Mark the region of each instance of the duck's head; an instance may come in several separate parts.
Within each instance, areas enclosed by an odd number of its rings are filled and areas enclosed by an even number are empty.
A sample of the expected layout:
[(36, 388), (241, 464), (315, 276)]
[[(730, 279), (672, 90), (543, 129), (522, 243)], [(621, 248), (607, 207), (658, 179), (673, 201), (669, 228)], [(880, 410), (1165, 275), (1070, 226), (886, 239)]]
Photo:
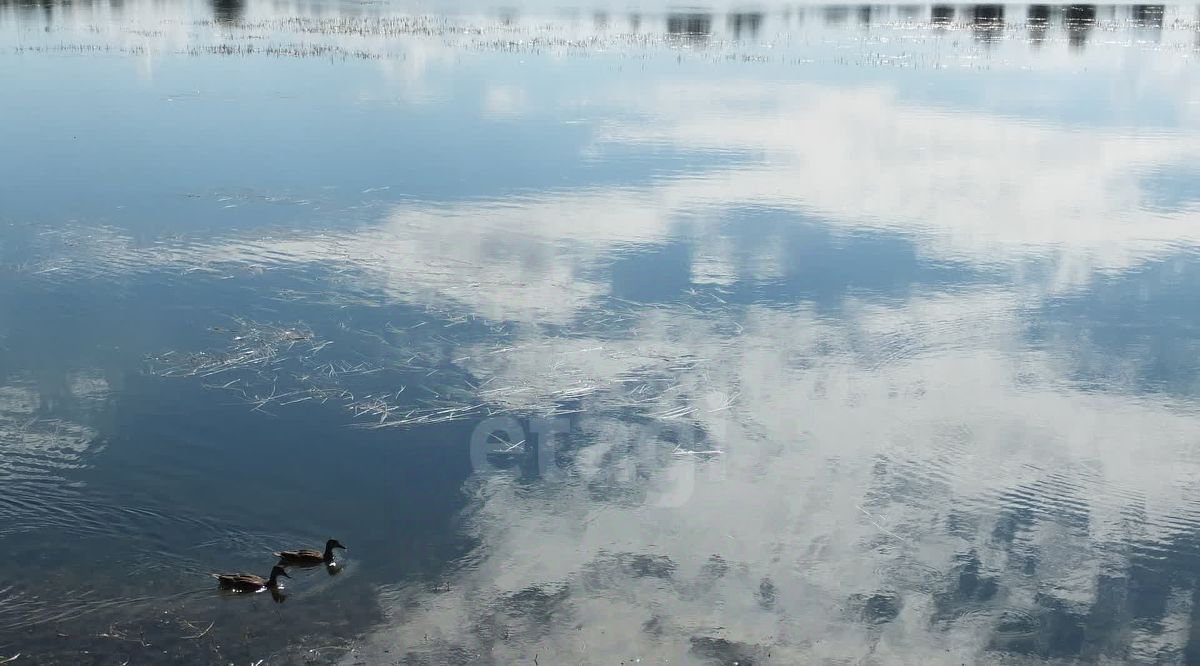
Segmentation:
[(327, 543), (326, 548), (328, 550), (337, 549), (348, 550), (345, 546), (341, 544), (338, 540), (334, 539), (330, 539)]
[(279, 577), (292, 578), (287, 572), (285, 567), (281, 565), (277, 565), (273, 567), (270, 577), (272, 581)]

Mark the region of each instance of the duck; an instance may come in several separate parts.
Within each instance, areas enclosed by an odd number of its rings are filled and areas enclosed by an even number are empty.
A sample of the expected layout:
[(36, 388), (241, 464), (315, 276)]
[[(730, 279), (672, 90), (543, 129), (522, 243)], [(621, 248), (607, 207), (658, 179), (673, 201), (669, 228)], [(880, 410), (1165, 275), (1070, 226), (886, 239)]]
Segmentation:
[(291, 565), (312, 566), (323, 564), (334, 566), (334, 549), (349, 550), (336, 539), (329, 539), (326, 544), (324, 552), (310, 549), (283, 551), (274, 553), (275, 557), (279, 558), (281, 562)]
[(281, 586), (278, 580), (280, 576), (290, 578), (284, 567), (276, 564), (271, 571), (269, 578), (265, 579), (257, 575), (240, 573), (236, 574), (210, 574), (218, 580), (220, 588), (244, 592), (258, 592), (269, 589), (273, 591), (278, 590)]

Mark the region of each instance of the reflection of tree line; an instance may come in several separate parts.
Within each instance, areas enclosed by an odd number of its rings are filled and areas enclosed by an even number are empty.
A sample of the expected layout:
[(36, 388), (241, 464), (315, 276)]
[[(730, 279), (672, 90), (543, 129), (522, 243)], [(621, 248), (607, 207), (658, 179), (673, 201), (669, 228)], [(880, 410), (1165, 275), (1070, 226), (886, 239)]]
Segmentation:
[[(1020, 21), (1011, 17), (1012, 7), (1001, 4), (980, 4), (957, 7), (949, 4), (934, 4), (926, 10), (912, 5), (901, 5), (894, 8), (894, 15), (902, 20), (921, 21), (927, 14), (929, 23), (934, 26), (948, 26), (957, 22), (969, 26), (978, 40), (988, 42), (1001, 38), (1007, 28), (1021, 25)], [(1030, 40), (1036, 45), (1044, 41), (1049, 28), (1058, 24), (1064, 30), (1072, 47), (1081, 49), (1100, 20), (1100, 6), (1092, 4), (1052, 5), (1038, 4), (1028, 6), (1023, 26), (1028, 30)], [(826, 26), (848, 25), (852, 16), (860, 26), (869, 26), (873, 20), (888, 16), (888, 9), (867, 5), (829, 5), (817, 9)], [(668, 35), (704, 38), (713, 35), (714, 18), (709, 12), (669, 13), (666, 26)], [(734, 39), (757, 36), (765, 21), (765, 14), (757, 12), (735, 12), (728, 15), (727, 23)], [(1124, 9), (1129, 21), (1133, 26), (1162, 29), (1165, 5), (1131, 5)], [(779, 16), (789, 24), (793, 17), (803, 21), (804, 9), (787, 7)], [(1105, 9), (1110, 19), (1116, 19), (1120, 8), (1108, 5)]]
[(238, 23), (242, 18), (245, 6), (245, 0), (211, 0), (214, 20), (220, 23)]
[[(705, 37), (713, 34), (713, 15), (706, 13), (690, 12), (691, 13), (670, 13), (667, 18), (667, 31), (668, 35), (699, 37)], [(753, 37), (757, 35), (763, 23), (765, 14), (759, 12), (733, 12), (728, 15), (727, 22), (734, 38)]]
[[(57, 7), (93, 7), (98, 5), (106, 6), (119, 13), (124, 7), (125, 0), (44, 0), (0, 0), (0, 8), (15, 8), (21, 10), (43, 10), (46, 14), (48, 20), (51, 16), (51, 10)], [(212, 10), (214, 20), (223, 23), (235, 23), (241, 21), (247, 0), (209, 0)]]
[[(1001, 38), (1007, 28), (1022, 25), (1019, 18), (1009, 17), (1014, 7), (1001, 4), (982, 4), (958, 6), (947, 4), (933, 4), (926, 9), (918, 6), (902, 5), (891, 8), (868, 5), (830, 5), (817, 9), (825, 25), (834, 26), (848, 24), (852, 18), (859, 26), (870, 26), (872, 22), (893, 16), (908, 21), (928, 20), (932, 26), (946, 26), (956, 23), (969, 26), (977, 39), (988, 42)], [(1044, 41), (1049, 28), (1056, 25), (1063, 27), (1071, 47), (1082, 48), (1099, 20), (1100, 8), (1092, 4), (1047, 5), (1028, 5), (1023, 24), (1032, 43), (1036, 45)], [(667, 13), (666, 34), (703, 40), (714, 34), (714, 14), (700, 11)], [(1106, 6), (1102, 10), (1115, 20), (1122, 12), (1133, 26), (1157, 29), (1163, 28), (1165, 5), (1131, 5), (1124, 8)], [(725, 19), (733, 39), (755, 38), (765, 25), (767, 14), (762, 12), (730, 12)], [(28, 10), (43, 9), (49, 18), (52, 7), (102, 4), (95, 0), (0, 0), (0, 8), (12, 7)], [(214, 21), (231, 25), (242, 20), (247, 0), (209, 0)], [(780, 15), (785, 23), (804, 19), (805, 7), (784, 7)], [(598, 11), (593, 16), (596, 30), (605, 30), (611, 26), (609, 14)], [(637, 33), (643, 26), (643, 16), (632, 13), (628, 18), (629, 29)], [(125, 0), (106, 0), (102, 3), (118, 11), (122, 8)], [(514, 19), (515, 9), (500, 12), (508, 23)]]

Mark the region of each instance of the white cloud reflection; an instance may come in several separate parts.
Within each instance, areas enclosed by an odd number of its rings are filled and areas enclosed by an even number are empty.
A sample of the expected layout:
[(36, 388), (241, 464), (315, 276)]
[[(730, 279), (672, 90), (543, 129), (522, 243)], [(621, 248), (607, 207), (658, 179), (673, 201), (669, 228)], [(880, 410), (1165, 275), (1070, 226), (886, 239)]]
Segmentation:
[[(1197, 161), (1200, 145), (1190, 137), (1025, 123), (1017, 119), (922, 109), (878, 88), (731, 86), (661, 87), (626, 100), (647, 118), (643, 125), (609, 125), (602, 141), (762, 154), (762, 164), (595, 194), (551, 193), (523, 203), (505, 238), (528, 246), (521, 254), (564, 260), (521, 264), (547, 277), (695, 228), (692, 270), (726, 283), (737, 278), (723, 235), (710, 224), (745, 207), (773, 207), (813, 214), (847, 233), (899, 233), (912, 238), (927, 261), (954, 260), (1012, 270), (1017, 288), (934, 291), (884, 303), (847, 297), (837, 318), (797, 307), (645, 307), (620, 332), (555, 341), (526, 328), (527, 350), (495, 356), (467, 346), (465, 367), (497, 385), (533, 385), (525, 407), (584, 382), (623, 396), (622, 377), (665, 377), (672, 390), (643, 414), (677, 404), (705, 407), (721, 396), (738, 396), (732, 409), (690, 415), (723, 456), (702, 464), (687, 505), (666, 509), (637, 501), (645, 487), (612, 478), (651, 434), (599, 393), (579, 426), (588, 442), (569, 482), (528, 490), (500, 477), (480, 479), (468, 525), (481, 544), (479, 561), (440, 593), (398, 589), (406, 611), (365, 650), (394, 649), (440, 661), (467, 654), (506, 664), (539, 658), (549, 663), (692, 662), (712, 656), (790, 663), (849, 660), (888, 663), (978, 662), (984, 650), (1009, 647), (1049, 659), (1057, 648), (1029, 648), (1030, 637), (1053, 623), (1111, 613), (1100, 587), (1104, 577), (1127, 577), (1142, 548), (1168, 559), (1197, 526), (1193, 501), (1200, 486), (1200, 422), (1193, 407), (1118, 384), (1094, 393), (1067, 381), (1070, 350), (1034, 348), (1023, 341), (1030, 295), (1085, 287), (1100, 274), (1126, 270), (1198, 243), (1194, 210), (1155, 211), (1146, 206), (1142, 175)], [(485, 238), (511, 218), (474, 204), (438, 214), (439, 222), (399, 207), (386, 227), (444, 230), (473, 283), (489, 285), (489, 243), (459, 242), (463, 220)], [(486, 288), (472, 295), (467, 309), (537, 325), (541, 316), (567, 322), (593, 302), (547, 278), (538, 293)], [(1134, 630), (1130, 654), (1180, 660), (1191, 610), (1188, 594), (1173, 594), (1160, 630)], [(428, 284), (430, 293), (461, 300), (451, 287), (403, 268), (389, 283)], [(1044, 285), (1014, 267), (1031, 258), (1058, 266)], [(654, 456), (642, 484), (662, 484), (669, 473)], [(747, 99), (770, 112), (729, 111)], [(545, 249), (573, 247), (570, 261)]]
[(91, 426), (63, 416), (72, 413), (77, 417), (90, 417), (104, 405), (109, 393), (107, 381), (101, 376), (90, 373), (73, 372), (63, 378), (61, 385), (40, 387), (29, 381), (16, 381), (0, 387), (0, 477), (5, 478), (11, 492), (16, 485), (32, 480), (42, 480), (48, 476), (55, 478), (64, 471), (82, 466), (85, 455), (93, 445), (96, 432)]
[[(728, 236), (719, 225), (742, 209), (773, 209), (817, 218), (843, 233), (889, 233), (912, 239), (924, 261), (961, 261), (969, 265), (1017, 272), (1026, 261), (1053, 265), (1052, 280), (1044, 284), (1021, 283), (1022, 288), (1048, 292), (1082, 288), (1100, 275), (1124, 271), (1165, 255), (1200, 246), (1195, 201), (1171, 210), (1152, 205), (1148, 179), (1200, 162), (1200, 141), (1189, 134), (1069, 127), (916, 106), (879, 87), (843, 89), (812, 85), (762, 87), (733, 84), (683, 87), (669, 85), (625, 99), (645, 120), (634, 125), (607, 124), (597, 139), (602, 147), (672, 144), (682, 150), (716, 150), (762, 157), (756, 163), (677, 177), (662, 177), (637, 187), (550, 190), (531, 195), (430, 207), (398, 206), (383, 224), (355, 231), (260, 242), (242, 239), (228, 246), (200, 246), (189, 261), (252, 261), (258, 253), (308, 262), (343, 261), (371, 276), (370, 282), (405, 300), (419, 290), (427, 298), (459, 301), (477, 316), (498, 320), (565, 322), (607, 287), (581, 275), (631, 247), (649, 246), (685, 232), (698, 246), (691, 256), (697, 282), (727, 283), (735, 278)], [(783, 273), (788, 257), (765, 255), (749, 278), (766, 279)], [(741, 110), (747, 101), (769, 109), (758, 114)], [(487, 289), (462, 289), (458, 285), (487, 284)]]
[[(660, 87), (651, 93), (630, 94), (626, 102), (646, 113), (649, 123), (609, 126), (602, 140), (763, 154), (766, 165), (669, 183), (658, 189), (661, 199), (678, 208), (735, 203), (808, 209), (851, 230), (866, 227), (919, 232), (921, 248), (932, 258), (964, 259), (975, 263), (1004, 262), (1030, 255), (1061, 254), (1064, 275), (1082, 276), (1097, 270), (1124, 270), (1164, 251), (1200, 242), (1195, 207), (1165, 212), (1149, 208), (1143, 179), (1157, 172), (1177, 170), (1200, 159), (1200, 142), (1190, 135), (1165, 132), (1131, 133), (1123, 128), (1077, 128), (1025, 122), (1019, 119), (926, 108), (902, 101), (887, 87), (839, 89), (812, 85), (693, 85)], [(753, 114), (739, 110), (757, 104), (771, 107), (770, 113)]]
[(0, 535), (7, 535), (31, 529), (68, 522), (79, 515), (82, 503), (76, 495), (80, 484), (73, 473), (88, 466), (92, 458), (104, 448), (94, 423), (109, 399), (110, 391), (107, 380), (95, 371), (73, 371), (54, 378), (8, 377), (0, 388), (0, 481), (3, 485), (3, 493), (0, 497)]
[[(693, 639), (722, 639), (746, 645), (742, 658), (771, 657), (782, 663), (874, 658), (882, 663), (972, 663), (1014, 617), (1036, 626), (1052, 615), (1046, 596), (1083, 615), (1093, 611), (1100, 575), (1128, 569), (1131, 552), (1196, 528), (1192, 500), (1200, 487), (1195, 410), (1121, 393), (1088, 393), (1063, 384), (1055, 354), (1021, 349), (1017, 304), (1009, 296), (980, 294), (975, 298), (931, 295), (894, 305), (853, 304), (840, 321), (799, 310), (752, 307), (740, 315), (744, 331), (733, 338), (719, 330), (719, 317), (691, 314), (685, 309), (648, 313), (637, 321), (632, 339), (571, 340), (569, 346), (603, 345), (604, 353), (509, 355), (471, 370), (500, 384), (533, 383), (544, 396), (573, 384), (575, 379), (664, 374), (676, 385), (671, 399), (705, 407), (711, 395), (739, 395), (733, 409), (701, 413), (695, 420), (725, 456), (700, 466), (690, 500), (679, 508), (657, 508), (635, 500), (642, 484), (662, 484), (664, 469), (653, 469), (643, 482), (613, 482), (613, 471), (650, 433), (594, 400), (598, 415), (582, 419), (583, 436), (612, 454), (585, 454), (569, 482), (529, 490), (502, 477), (481, 480), (468, 525), (482, 545), (478, 565), (456, 577), (449, 592), (398, 591), (409, 610), (377, 638), (378, 645), (448, 658), (450, 645), (508, 664), (535, 656), (552, 663), (607, 663), (639, 657), (646, 663), (692, 663), (708, 644)], [(962, 557), (973, 550), (999, 585), (997, 596), (974, 600), (957, 588)], [(896, 594), (900, 606), (890, 623), (865, 622), (854, 601)], [(648, 575), (628, 560), (635, 557), (666, 558), (671, 571)], [(1030, 513), (1011, 544), (997, 536), (1014, 511)], [(537, 623), (505, 609), (519, 603), (546, 604)], [(859, 350), (901, 349), (885, 363), (866, 363)], [(698, 372), (670, 372), (681, 357), (706, 359)], [(1137, 534), (1130, 534), (1129, 512), (1134, 506), (1142, 516)], [(1026, 573), (1025, 555), (1036, 560), (1037, 577)], [(1156, 633), (1156, 641), (1187, 640)]]

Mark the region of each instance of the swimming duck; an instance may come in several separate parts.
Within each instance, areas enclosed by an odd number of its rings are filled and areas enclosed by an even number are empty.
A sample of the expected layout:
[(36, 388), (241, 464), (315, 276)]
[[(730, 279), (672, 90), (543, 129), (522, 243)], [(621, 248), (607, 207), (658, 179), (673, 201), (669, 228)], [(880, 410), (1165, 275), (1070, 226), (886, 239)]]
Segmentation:
[(273, 553), (283, 562), (290, 565), (309, 566), (314, 566), (322, 564), (332, 565), (334, 557), (333, 550), (338, 549), (348, 550), (337, 539), (329, 539), (326, 544), (324, 552), (309, 549), (285, 551)]
[(269, 579), (265, 579), (259, 576), (250, 574), (212, 574), (218, 581), (221, 588), (244, 592), (257, 592), (266, 589), (277, 590), (280, 586), (278, 580), (280, 576), (291, 578), (282, 565), (275, 565), (272, 570)]

